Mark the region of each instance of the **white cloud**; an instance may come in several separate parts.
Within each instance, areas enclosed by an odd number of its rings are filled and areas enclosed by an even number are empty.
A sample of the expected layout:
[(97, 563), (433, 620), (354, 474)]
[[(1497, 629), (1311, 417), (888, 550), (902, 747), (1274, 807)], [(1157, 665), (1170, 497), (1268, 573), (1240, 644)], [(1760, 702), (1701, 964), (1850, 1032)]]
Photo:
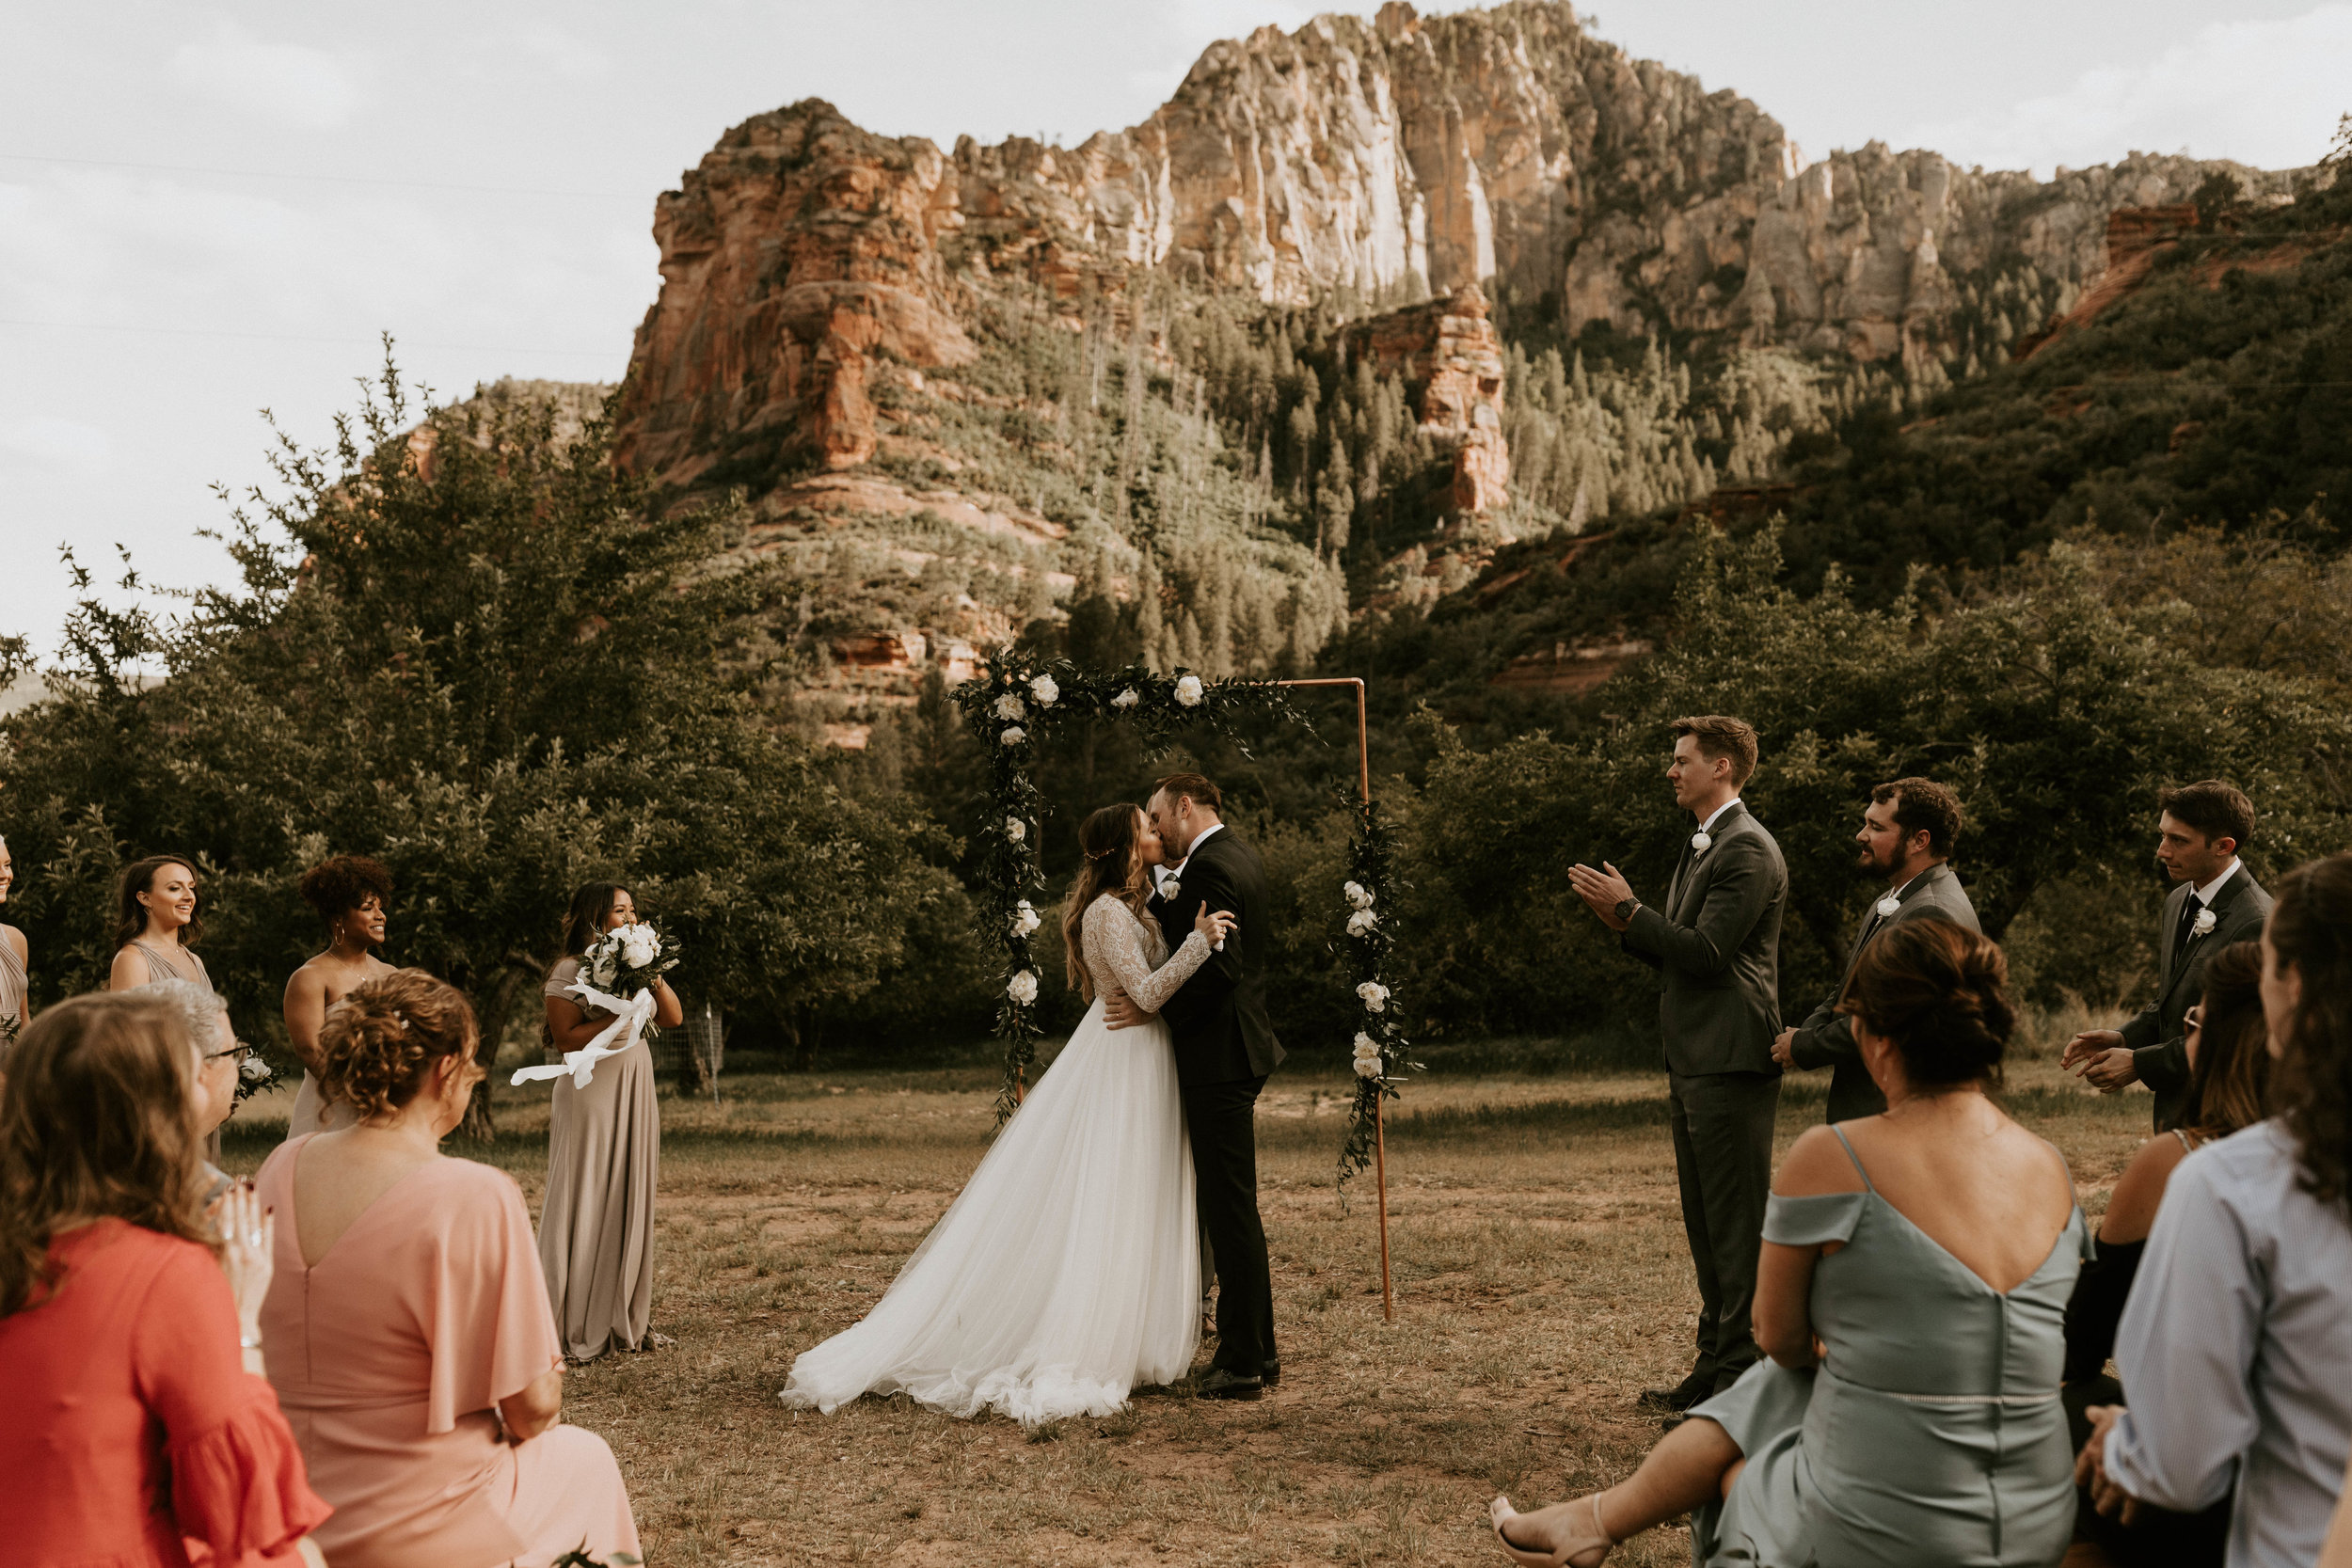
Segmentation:
[(53, 416), (38, 416), (0, 424), (0, 451), (73, 473), (89, 474), (102, 470), (111, 447), (105, 433), (87, 423)]
[(2352, 108), (2352, 4), (2329, 3), (2290, 19), (2213, 23), (2143, 65), (2099, 68), (2084, 72), (2068, 90), (1959, 119), (1916, 125), (1898, 145), (1932, 148), (1962, 163), (2050, 173), (2055, 165), (2082, 166), (2113, 161), (2130, 150), (2230, 159), (2267, 169), (2306, 166), (2325, 153), (2340, 115)]
[(172, 55), (170, 72), (182, 85), (209, 99), (265, 121), (306, 130), (331, 130), (348, 122), (361, 106), (363, 95), (357, 72), (342, 56), (305, 45), (255, 40), (231, 25), (222, 25), (212, 42), (183, 44)]

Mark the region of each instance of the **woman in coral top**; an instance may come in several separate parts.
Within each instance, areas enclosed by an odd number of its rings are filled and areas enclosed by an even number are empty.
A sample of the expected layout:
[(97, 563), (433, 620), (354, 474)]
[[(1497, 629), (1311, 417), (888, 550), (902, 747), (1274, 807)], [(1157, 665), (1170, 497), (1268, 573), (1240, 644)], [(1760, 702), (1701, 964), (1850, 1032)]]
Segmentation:
[(563, 1356), (525, 1204), (512, 1177), (484, 1164), (441, 1155), (438, 1141), (461, 1120), (481, 1069), (475, 1019), (458, 991), (421, 971), (406, 968), (354, 987), (327, 1017), (319, 1037), (323, 1090), (356, 1114), (356, 1125), (291, 1139), (273, 1153), (258, 1177), (259, 1195), (277, 1215), (275, 1275), (261, 1319), (270, 1374), (319, 1492), (336, 1507), (319, 1543), (334, 1568), (540, 1568), (579, 1546), (606, 1560), (640, 1550), (625, 1485), (610, 1449), (596, 1433), (559, 1423)]
[[(267, 1284), (268, 1226), (248, 1192), (232, 1192), (218, 1210), (233, 1235), (220, 1243), (203, 1215), (197, 1054), (173, 1006), (151, 998), (99, 995), (70, 1000), (37, 1016), (19, 1039), (0, 1104), (0, 1378), (8, 1418), (0, 1421), (0, 1478), (5, 1478), (8, 1560), (33, 1568), (287, 1568), (321, 1560), (306, 1537), (330, 1512), (306, 1482), (300, 1455), (259, 1365), (248, 1323)], [(223, 1265), (239, 1277), (251, 1307), (240, 1303)]]

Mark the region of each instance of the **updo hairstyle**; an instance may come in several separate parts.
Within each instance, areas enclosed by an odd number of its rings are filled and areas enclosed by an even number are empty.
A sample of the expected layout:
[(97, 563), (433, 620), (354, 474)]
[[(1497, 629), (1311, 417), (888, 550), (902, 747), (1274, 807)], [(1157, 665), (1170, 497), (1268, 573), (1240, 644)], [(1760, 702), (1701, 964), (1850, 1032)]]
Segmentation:
[(2007, 968), (2003, 950), (1993, 941), (1943, 919), (1916, 919), (1891, 926), (1864, 950), (1839, 1007), (1897, 1047), (1909, 1083), (1920, 1091), (2000, 1082), (2002, 1059), (2014, 1027), (2014, 1013), (2006, 992)]
[(465, 997), (454, 988), (419, 969), (405, 968), (355, 988), (328, 1010), (320, 1037), (324, 1084), (332, 1097), (351, 1105), (363, 1120), (406, 1105), (421, 1090), (436, 1060), (449, 1055), (471, 1059), (480, 1038), (475, 1018)]
[(2271, 1022), (2271, 1037), (2282, 1046), (2271, 1081), (2270, 1099), (2298, 1149), (2299, 1186), (2339, 1215), (2352, 1215), (2352, 853), (2338, 853), (2296, 868), (2281, 879), (2265, 931), (2273, 958), (2281, 970), (2292, 967), (2300, 976), (2300, 998), (2290, 1019)]

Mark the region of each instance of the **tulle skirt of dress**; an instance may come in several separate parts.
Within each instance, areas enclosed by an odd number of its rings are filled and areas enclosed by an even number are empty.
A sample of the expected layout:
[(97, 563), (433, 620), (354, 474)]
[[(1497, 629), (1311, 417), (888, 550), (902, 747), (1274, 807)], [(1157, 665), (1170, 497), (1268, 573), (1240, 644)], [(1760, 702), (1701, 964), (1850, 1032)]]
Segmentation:
[(1099, 999), (996, 1139), (966, 1186), (864, 1320), (796, 1358), (783, 1400), (829, 1413), (866, 1393), (903, 1393), (959, 1418), (993, 1408), (1025, 1425), (1120, 1410), (1133, 1386), (1172, 1383), (1187, 1371), (1198, 1343), (1200, 1283), (1194, 1171), (1184, 1131), (1175, 1066), (1165, 1024), (1106, 1030)]

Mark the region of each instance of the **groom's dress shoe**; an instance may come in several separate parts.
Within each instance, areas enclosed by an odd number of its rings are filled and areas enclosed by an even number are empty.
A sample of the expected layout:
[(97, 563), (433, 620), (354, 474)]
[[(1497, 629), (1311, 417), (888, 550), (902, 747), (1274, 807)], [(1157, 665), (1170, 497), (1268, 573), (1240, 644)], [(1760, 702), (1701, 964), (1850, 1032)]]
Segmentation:
[(1277, 1359), (1265, 1362), (1261, 1369), (1260, 1379), (1264, 1388), (1271, 1389), (1279, 1386), (1281, 1375), (1280, 1362)]
[(1198, 1386), (1200, 1398), (1256, 1401), (1262, 1398), (1264, 1385), (1262, 1377), (1239, 1375), (1221, 1368), (1213, 1368)]
[(1637, 1399), (1637, 1408), (1663, 1414), (1679, 1414), (1708, 1398), (1712, 1391), (1711, 1381), (1702, 1384), (1694, 1374), (1672, 1388), (1645, 1390)]

